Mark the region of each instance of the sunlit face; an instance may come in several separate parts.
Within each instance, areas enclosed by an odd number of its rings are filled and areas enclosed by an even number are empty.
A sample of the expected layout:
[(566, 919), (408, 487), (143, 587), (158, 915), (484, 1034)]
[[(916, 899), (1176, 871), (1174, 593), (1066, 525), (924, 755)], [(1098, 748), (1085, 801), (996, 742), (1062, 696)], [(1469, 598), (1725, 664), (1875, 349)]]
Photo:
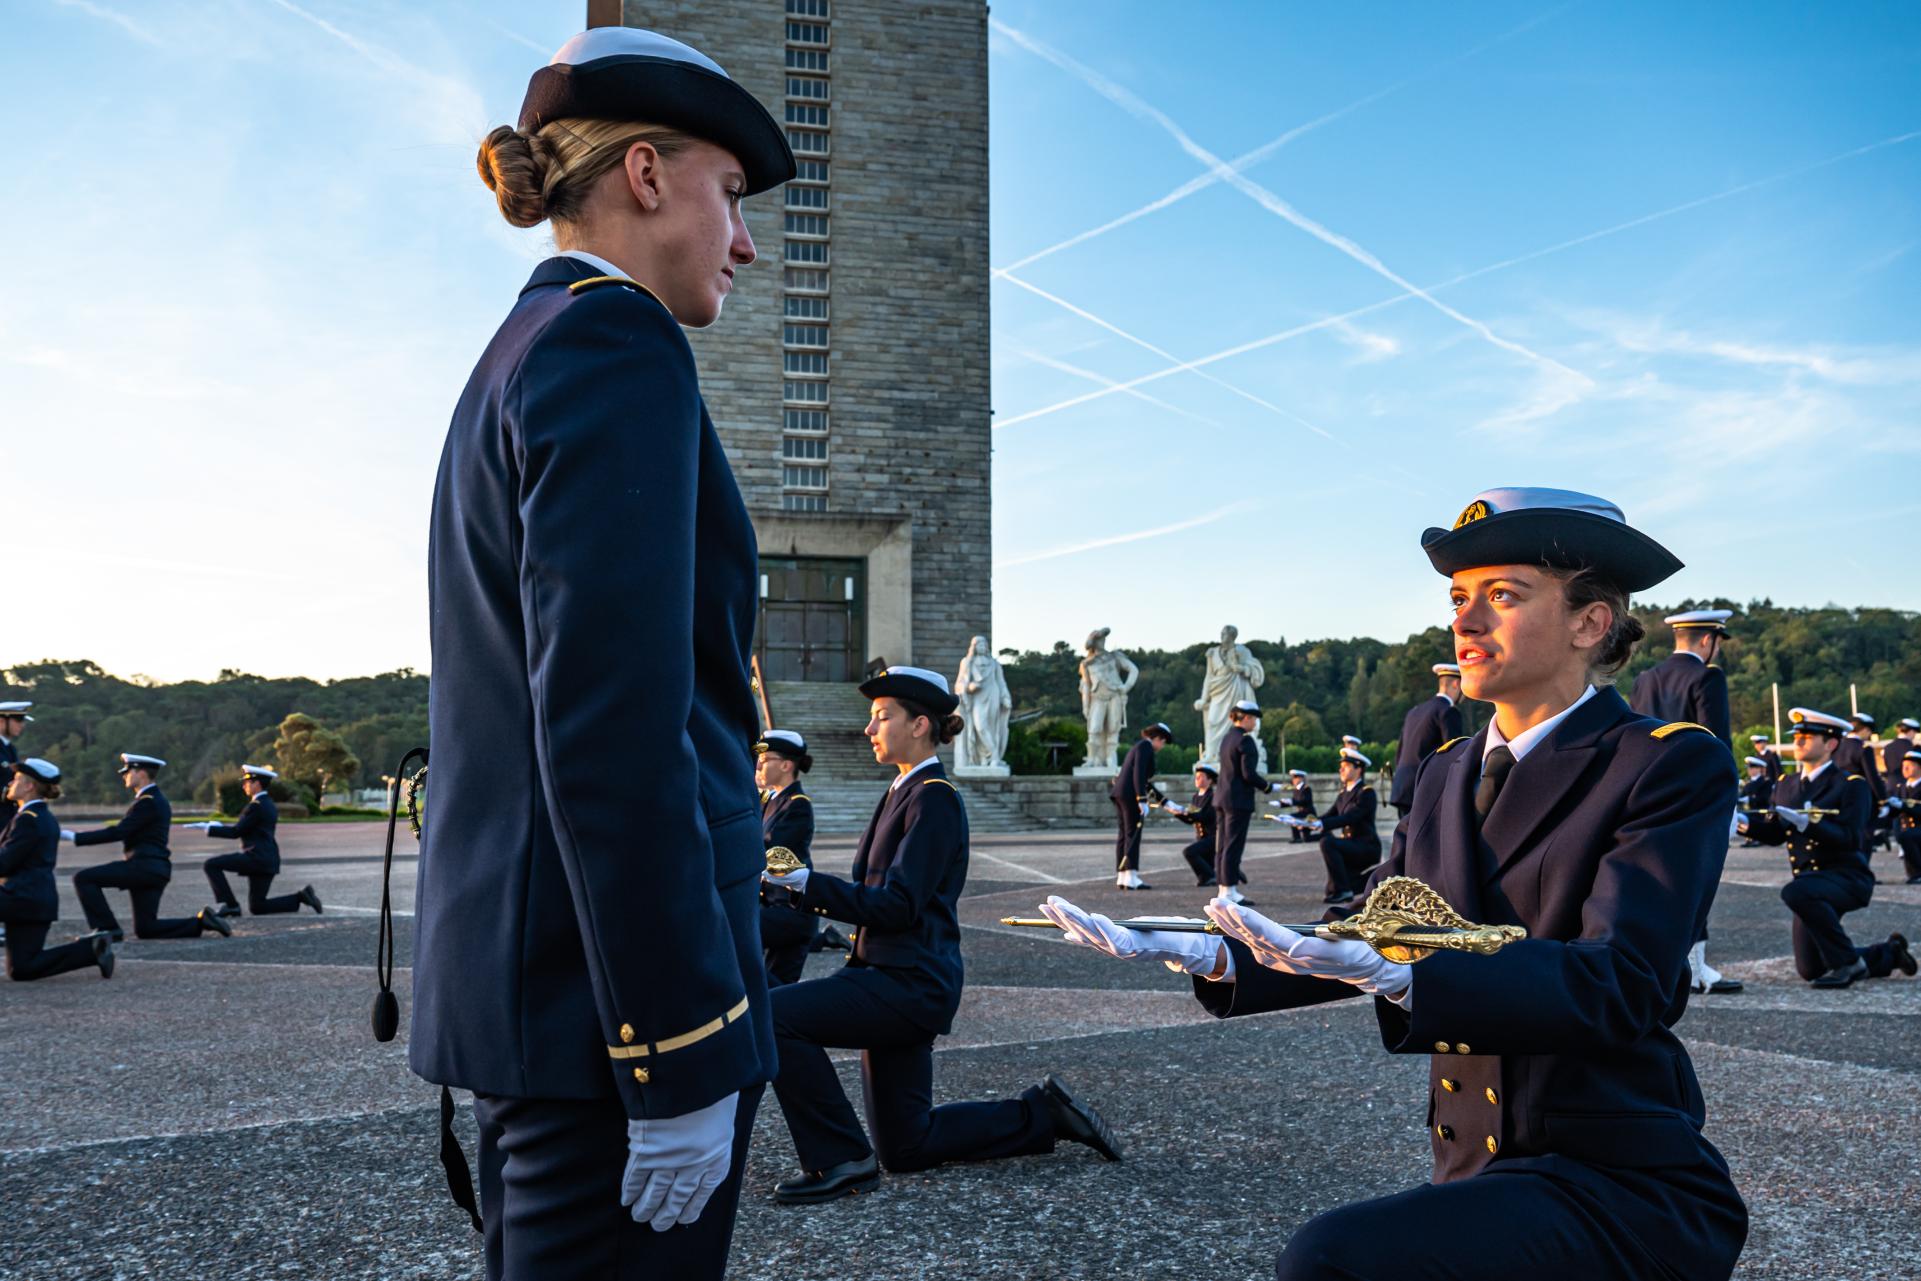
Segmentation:
[(863, 731), (870, 740), (876, 761), (881, 764), (914, 764), (926, 756), (933, 729), (931, 722), (926, 716), (910, 716), (897, 700), (885, 697), (875, 699), (871, 705), (870, 721)]
[(1350, 786), (1362, 778), (1364, 771), (1363, 767), (1357, 762), (1342, 760), (1338, 766), (1339, 777), (1344, 787)]
[(1806, 732), (1795, 732), (1791, 738), (1800, 763), (1817, 767), (1827, 762), (1833, 755), (1836, 741), (1823, 734)]
[(757, 783), (763, 790), (778, 791), (793, 781), (798, 771), (798, 763), (787, 757), (771, 751), (760, 754), (755, 770)]
[(254, 796), (267, 789), (267, 784), (264, 779), (256, 775), (248, 775), (243, 778), (241, 785), (244, 793), (250, 797)]
[(628, 151), (627, 174), (642, 203), (650, 208), (649, 237), (655, 247), (654, 278), (645, 282), (681, 324), (694, 329), (711, 325), (718, 318), (727, 295), (733, 290), (735, 271), (755, 261), (756, 252), (742, 213), (746, 181), (740, 162), (728, 151), (707, 142), (696, 142), (672, 157), (661, 157), (649, 144), (637, 144)]
[(1594, 603), (1577, 610), (1568, 610), (1561, 582), (1539, 566), (1509, 565), (1468, 569), (1452, 575), (1450, 592), (1456, 660), (1462, 669), (1461, 688), (1468, 698), (1499, 703), (1523, 696), (1526, 692), (1585, 673), (1593, 649), (1604, 639), (1613, 614), (1605, 604)]
[(1921, 777), (1921, 761), (1903, 760), (1901, 770), (1903, 778), (1910, 781)]
[(1766, 772), (1762, 766), (1750, 765), (1748, 768), (1748, 775), (1750, 779), (1758, 779)]
[(40, 795), (38, 780), (24, 770), (16, 770), (13, 775), (6, 790), (6, 797), (21, 806)]

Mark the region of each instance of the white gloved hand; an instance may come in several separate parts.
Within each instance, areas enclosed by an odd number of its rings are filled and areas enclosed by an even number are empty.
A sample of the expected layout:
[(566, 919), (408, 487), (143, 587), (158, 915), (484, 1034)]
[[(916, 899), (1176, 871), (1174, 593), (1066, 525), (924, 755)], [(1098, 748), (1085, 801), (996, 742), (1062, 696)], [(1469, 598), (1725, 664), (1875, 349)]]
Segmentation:
[(731, 1163), (739, 1094), (731, 1094), (711, 1105), (678, 1117), (628, 1121), (628, 1156), (620, 1188), (621, 1205), (630, 1207), (633, 1221), (648, 1223), (656, 1232), (697, 1220), (716, 1188), (726, 1179)]
[(1338, 980), (1352, 984), (1370, 995), (1384, 996), (1404, 1009), (1411, 1009), (1411, 966), (1390, 961), (1359, 940), (1327, 940), (1297, 933), (1247, 908), (1218, 898), (1205, 907), (1206, 914), (1227, 936), (1243, 943), (1263, 966), (1282, 972)]
[(1791, 826), (1798, 832), (1805, 832), (1809, 824), (1809, 817), (1788, 807), (1775, 805), (1774, 810), (1781, 820)]
[(1734, 821), (1736, 831), (1740, 834), (1746, 835), (1749, 831), (1750, 825), (1750, 817), (1745, 814), (1737, 814)]
[(1037, 909), (1065, 932), (1069, 944), (1084, 946), (1121, 960), (1138, 958), (1161, 961), (1174, 971), (1206, 976), (1221, 965), (1223, 948), (1217, 937), (1208, 934), (1130, 929), (1116, 924), (1108, 917), (1087, 912), (1060, 896), (1052, 895)]
[(72, 829), (60, 829), (60, 839), (71, 843), (76, 840), (76, 834)]
[(1284, 802), (1279, 799), (1272, 799), (1267, 802), (1267, 805), (1272, 808), (1279, 808), (1283, 806)]
[(1164, 804), (1162, 808), (1168, 813), (1173, 815), (1180, 816), (1184, 815), (1188, 812), (1186, 806), (1171, 801)]
[(812, 869), (802, 867), (792, 872), (781, 874), (763, 872), (762, 879), (766, 882), (792, 890), (797, 893), (803, 893)]

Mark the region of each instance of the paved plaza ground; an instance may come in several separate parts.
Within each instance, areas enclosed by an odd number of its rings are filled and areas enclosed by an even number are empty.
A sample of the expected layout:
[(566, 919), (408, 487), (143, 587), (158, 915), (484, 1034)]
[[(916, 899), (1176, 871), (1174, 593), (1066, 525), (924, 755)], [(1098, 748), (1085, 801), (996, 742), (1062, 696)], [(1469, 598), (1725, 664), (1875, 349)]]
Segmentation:
[[(793, 1167), (792, 1148), (771, 1099), (759, 1117), (736, 1238), (733, 1275), (745, 1278), (1263, 1278), (1290, 1231), (1319, 1210), (1424, 1180), (1426, 1060), (1383, 1053), (1370, 1010), (1360, 1001), (1220, 1023), (1204, 1016), (1183, 980), (1157, 966), (1116, 963), (995, 922), (1055, 891), (1111, 913), (1195, 911), (1204, 900), (1179, 860), (1173, 823), (1145, 848), (1151, 895), (1113, 891), (1110, 838), (1091, 833), (978, 838), (965, 902), (968, 990), (957, 1025), (936, 1056), (939, 1099), (1010, 1095), (1052, 1070), (1103, 1111), (1127, 1144), (1127, 1161), (1114, 1166), (1071, 1144), (1054, 1154), (885, 1179), (878, 1193), (811, 1210), (773, 1206), (770, 1188)], [(480, 1275), (478, 1241), (446, 1196), (435, 1148), (437, 1092), (406, 1073), (403, 1043), (377, 1045), (368, 1031), (381, 830), (375, 825), (284, 825), (285, 889), (312, 881), (328, 905), (327, 914), (240, 920), (235, 939), (125, 944), (112, 982), (86, 974), (0, 987), (0, 1278), (462, 1278)], [(1898, 978), (1831, 993), (1813, 992), (1790, 969), (1779, 850), (1732, 850), (1714, 913), (1712, 959), (1749, 984), (1742, 995), (1694, 1001), (1680, 1026), (1709, 1098), (1709, 1135), (1729, 1158), (1753, 1218), (1740, 1278), (1914, 1279), (1921, 1265), (1921, 981)], [(1278, 919), (1314, 919), (1322, 883), (1317, 853), (1270, 839), (1250, 851), (1251, 895)], [(1897, 929), (1921, 938), (1921, 887), (1885, 886), (1848, 923), (1863, 941)], [(165, 911), (185, 914), (207, 901), (199, 862), (226, 846), (181, 832)], [(68, 877), (94, 850), (63, 857), (59, 940), (81, 930)], [(819, 865), (840, 871), (852, 860), (851, 838), (818, 843)], [(396, 863), (400, 908), (411, 908), (413, 861)], [(400, 919), (400, 965), (408, 964), (411, 918)], [(810, 974), (841, 963), (831, 952), (811, 958)]]

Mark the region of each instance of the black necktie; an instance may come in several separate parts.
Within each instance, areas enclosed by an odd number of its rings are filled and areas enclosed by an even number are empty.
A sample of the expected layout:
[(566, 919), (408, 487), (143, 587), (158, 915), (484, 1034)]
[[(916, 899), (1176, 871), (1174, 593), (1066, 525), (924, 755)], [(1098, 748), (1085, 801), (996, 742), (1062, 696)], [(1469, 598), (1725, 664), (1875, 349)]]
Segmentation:
[(1475, 792), (1474, 803), (1478, 821), (1483, 823), (1495, 804), (1505, 780), (1516, 764), (1516, 758), (1506, 745), (1500, 745), (1487, 752), (1484, 758), (1482, 775)]

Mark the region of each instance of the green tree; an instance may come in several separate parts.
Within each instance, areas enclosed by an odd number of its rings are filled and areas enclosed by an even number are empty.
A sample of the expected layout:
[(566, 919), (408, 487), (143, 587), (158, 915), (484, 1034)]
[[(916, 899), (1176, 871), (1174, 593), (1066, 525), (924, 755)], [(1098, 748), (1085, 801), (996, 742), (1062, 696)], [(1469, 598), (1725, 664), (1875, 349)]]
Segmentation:
[(283, 776), (309, 786), (317, 799), (337, 785), (343, 786), (351, 781), (361, 765), (344, 738), (305, 713), (294, 712), (280, 722), (272, 750), (279, 771)]

